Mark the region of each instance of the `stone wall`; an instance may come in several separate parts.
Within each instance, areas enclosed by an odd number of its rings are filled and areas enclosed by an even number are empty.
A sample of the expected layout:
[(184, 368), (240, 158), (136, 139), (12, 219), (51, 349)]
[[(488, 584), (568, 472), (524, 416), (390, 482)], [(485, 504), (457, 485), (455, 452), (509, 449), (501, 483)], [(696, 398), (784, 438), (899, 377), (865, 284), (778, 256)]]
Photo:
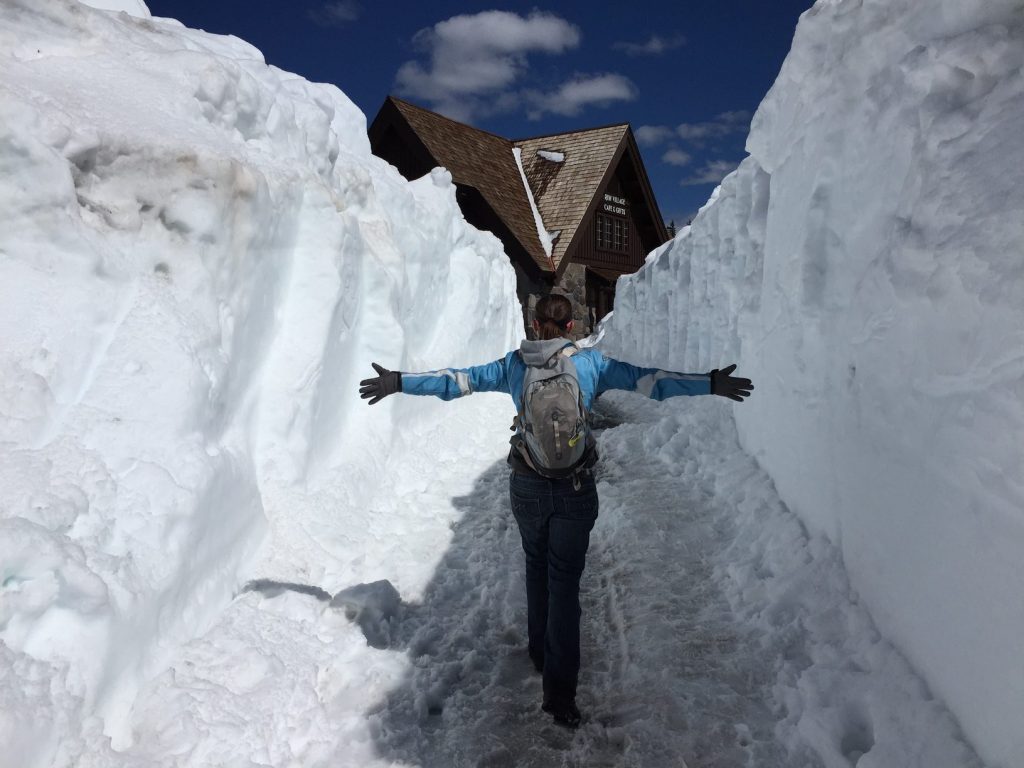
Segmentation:
[(572, 301), (573, 309), (574, 329), (573, 338), (579, 338), (589, 335), (592, 331), (592, 313), (587, 304), (586, 287), (586, 267), (582, 265), (573, 263), (568, 266), (554, 290), (565, 295)]
[(573, 306), (574, 332), (570, 335), (575, 340), (589, 335), (593, 330), (593, 312), (587, 304), (586, 285), (586, 267), (579, 264), (570, 264), (561, 278), (554, 288), (545, 280), (534, 281), (516, 264), (517, 292), (523, 310), (524, 322), (528, 338), (533, 338), (531, 324), (534, 317), (534, 307), (540, 298), (552, 292), (563, 294), (569, 298)]

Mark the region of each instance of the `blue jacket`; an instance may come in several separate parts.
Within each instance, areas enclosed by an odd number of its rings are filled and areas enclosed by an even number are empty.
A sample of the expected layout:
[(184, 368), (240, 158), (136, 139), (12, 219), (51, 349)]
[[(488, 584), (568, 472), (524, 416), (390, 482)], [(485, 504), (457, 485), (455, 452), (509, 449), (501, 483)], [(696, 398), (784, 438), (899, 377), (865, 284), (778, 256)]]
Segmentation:
[[(477, 392), (504, 392), (512, 397), (518, 410), (522, 407), (522, 387), (527, 363), (540, 364), (573, 342), (560, 338), (549, 340), (524, 340), (520, 349), (511, 351), (502, 358), (486, 364), (459, 369), (446, 369), (421, 373), (402, 373), (402, 392), (413, 395), (433, 395), (447, 401)], [(590, 412), (595, 397), (608, 390), (616, 389), (639, 392), (652, 399), (660, 401), (677, 396), (710, 395), (710, 378), (708, 374), (675, 373), (654, 368), (642, 368), (607, 357), (594, 348), (583, 348), (572, 356), (585, 406)]]

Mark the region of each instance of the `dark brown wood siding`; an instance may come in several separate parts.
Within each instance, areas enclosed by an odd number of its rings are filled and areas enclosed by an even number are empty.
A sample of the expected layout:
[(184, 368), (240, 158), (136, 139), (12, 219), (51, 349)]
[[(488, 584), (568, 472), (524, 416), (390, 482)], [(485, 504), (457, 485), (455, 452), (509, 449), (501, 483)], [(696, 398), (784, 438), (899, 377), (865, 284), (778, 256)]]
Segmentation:
[(586, 304), (593, 312), (593, 322), (597, 323), (613, 309), (616, 285), (615, 281), (599, 275), (591, 269), (586, 270)]
[[(616, 173), (605, 188), (598, 191), (598, 204), (596, 210), (581, 223), (582, 237), (572, 258), (573, 262), (617, 271), (621, 273), (631, 273), (637, 271), (643, 264), (647, 254), (661, 243), (648, 243), (644, 241), (634, 216), (634, 211), (644, 204), (644, 200), (636, 200), (625, 193)], [(602, 203), (605, 193), (625, 198), (627, 202), (625, 219), (628, 223), (627, 251), (598, 249), (597, 216), (603, 213)]]
[(438, 164), (392, 103), (387, 99), (368, 131), (372, 153), (394, 165), (403, 176), (410, 181), (419, 178), (428, 173)]

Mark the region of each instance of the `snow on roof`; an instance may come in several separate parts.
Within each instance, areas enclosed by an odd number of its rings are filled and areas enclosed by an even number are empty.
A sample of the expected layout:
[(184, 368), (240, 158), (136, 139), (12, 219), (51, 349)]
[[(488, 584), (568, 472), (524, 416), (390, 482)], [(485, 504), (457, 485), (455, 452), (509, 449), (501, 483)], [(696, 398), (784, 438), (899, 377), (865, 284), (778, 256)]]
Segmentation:
[(538, 235), (546, 255), (550, 258), (552, 253), (553, 243), (553, 239), (545, 227), (542, 218), (526, 176), (522, 161), (522, 150), (517, 147), (512, 150), (521, 176), (523, 185), (533, 214), (537, 229)]
[(436, 162), (451, 170), (454, 182), (474, 187), (509, 228), (515, 238), (542, 272), (554, 271), (554, 265), (536, 234), (535, 218), (530, 211), (527, 198), (521, 193), (522, 175), (506, 153), (514, 147), (509, 140), (486, 131), (477, 129), (389, 95), (388, 101), (416, 135)]
[(565, 161), (565, 154), (561, 152), (542, 149), (537, 151), (537, 155), (543, 159), (556, 163), (561, 163)]

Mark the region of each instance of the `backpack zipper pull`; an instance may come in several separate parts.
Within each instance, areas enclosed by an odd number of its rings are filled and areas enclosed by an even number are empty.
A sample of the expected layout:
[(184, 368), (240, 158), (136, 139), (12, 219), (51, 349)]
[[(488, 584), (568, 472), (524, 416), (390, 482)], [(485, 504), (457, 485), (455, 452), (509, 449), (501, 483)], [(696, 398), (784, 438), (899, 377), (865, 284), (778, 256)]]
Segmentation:
[(568, 441), (569, 448), (574, 448), (579, 441), (582, 436), (582, 433), (579, 428), (578, 424), (576, 430), (570, 437)]

